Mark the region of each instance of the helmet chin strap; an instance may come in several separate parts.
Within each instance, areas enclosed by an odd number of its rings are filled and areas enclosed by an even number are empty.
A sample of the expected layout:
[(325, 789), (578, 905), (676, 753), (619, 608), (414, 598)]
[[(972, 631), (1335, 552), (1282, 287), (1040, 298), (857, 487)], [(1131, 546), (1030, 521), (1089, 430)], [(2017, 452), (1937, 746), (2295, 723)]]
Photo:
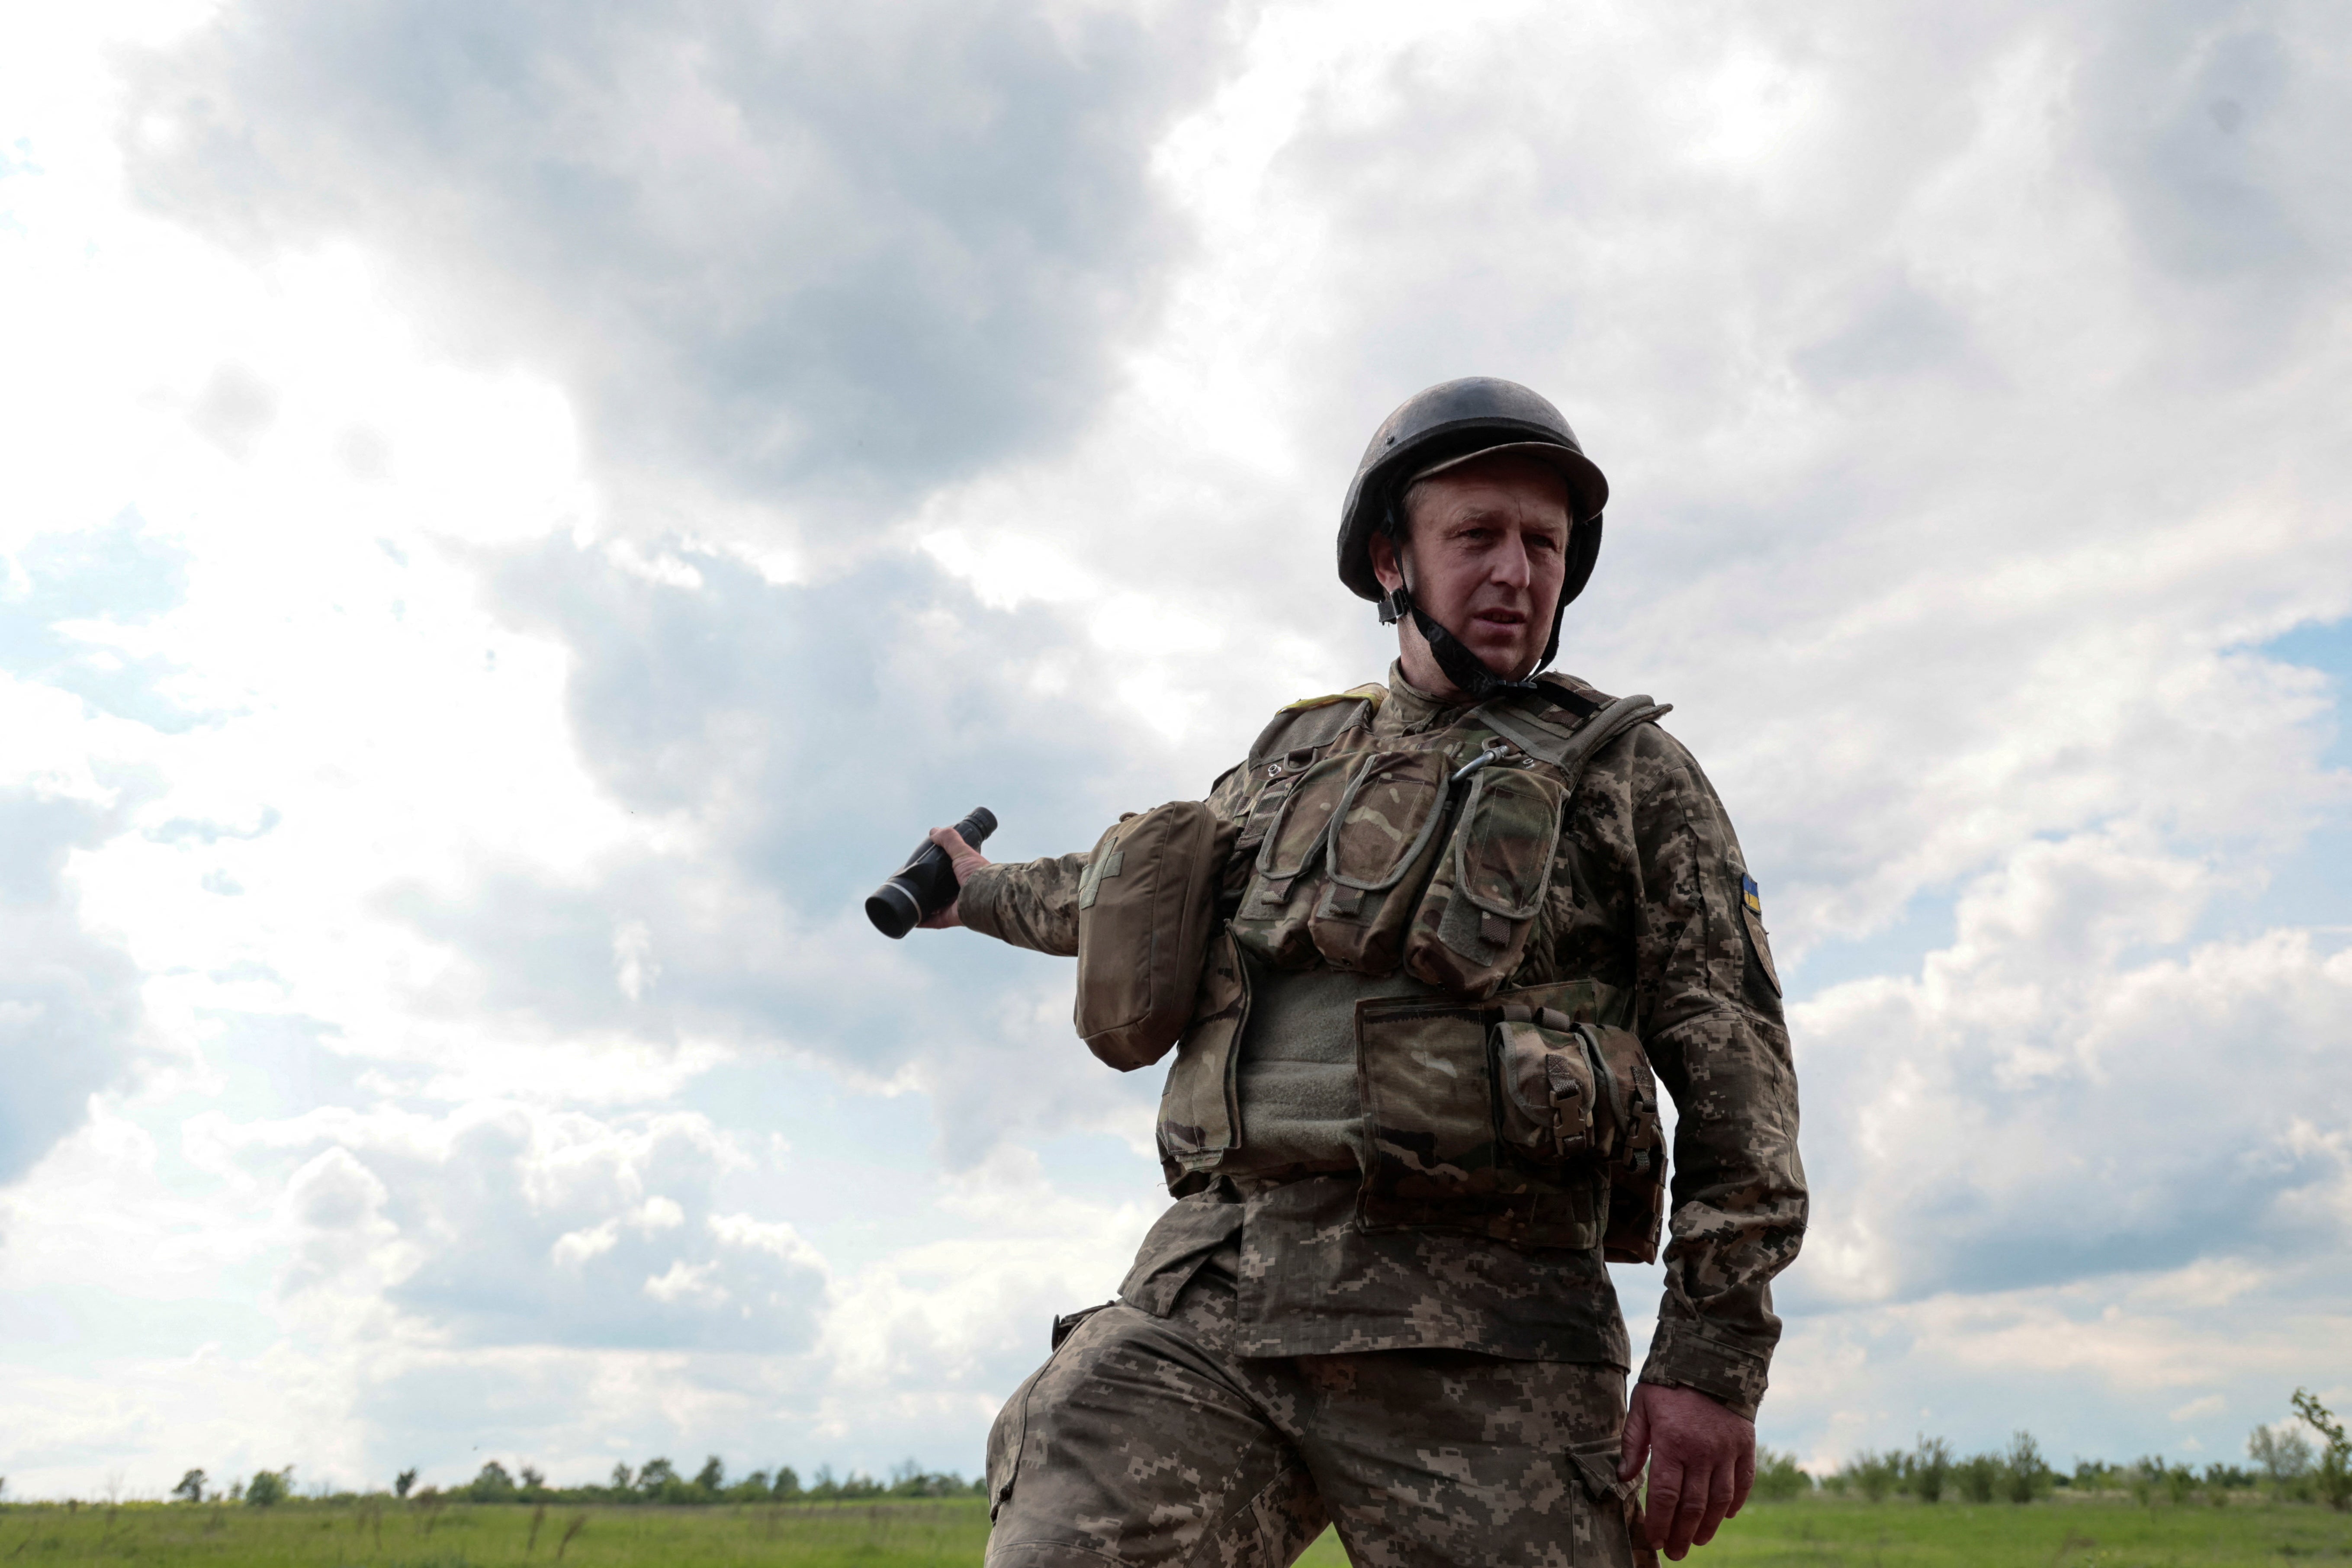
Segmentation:
[[(1409, 613), (1447, 680), (1475, 702), (1484, 702), (1501, 693), (1534, 690), (1536, 677), (1549, 666), (1557, 653), (1568, 595), (1564, 587), (1555, 608), (1549, 637), (1542, 656), (1525, 678), (1514, 680), (1499, 677), (1465, 644), (1416, 603), (1408, 578), (1396, 587), (1386, 591), (1378, 605), (1381, 625), (1392, 625)], [(1406, 574), (1402, 549), (1398, 550), (1397, 568), (1402, 578)]]

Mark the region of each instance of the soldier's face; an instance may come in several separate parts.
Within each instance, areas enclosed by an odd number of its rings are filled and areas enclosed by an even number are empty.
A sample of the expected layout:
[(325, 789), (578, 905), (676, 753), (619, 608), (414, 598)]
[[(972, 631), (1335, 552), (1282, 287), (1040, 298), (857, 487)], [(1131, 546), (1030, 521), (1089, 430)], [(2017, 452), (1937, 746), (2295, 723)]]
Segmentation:
[[(1552, 614), (1561, 588), (1570, 523), (1566, 482), (1553, 468), (1516, 454), (1443, 472), (1415, 486), (1407, 497), (1409, 553), (1412, 593), (1417, 604), (1472, 650), (1488, 668), (1507, 679), (1521, 679), (1533, 668), (1549, 637)], [(1410, 616), (1399, 625), (1408, 677), (1428, 690), (1430, 675), (1445, 684)], [(1374, 572), (1385, 588), (1402, 582), (1393, 542), (1378, 536), (1370, 542)]]

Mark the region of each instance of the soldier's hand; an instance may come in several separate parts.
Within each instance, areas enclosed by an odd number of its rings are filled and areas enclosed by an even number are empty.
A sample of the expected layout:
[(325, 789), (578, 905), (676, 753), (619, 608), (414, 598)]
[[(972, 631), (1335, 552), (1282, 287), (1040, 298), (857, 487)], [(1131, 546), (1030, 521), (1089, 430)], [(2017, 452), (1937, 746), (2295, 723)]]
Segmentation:
[(1750, 1493), (1755, 1472), (1755, 1436), (1753, 1424), (1696, 1390), (1637, 1383), (1625, 1424), (1620, 1480), (1633, 1480), (1648, 1462), (1651, 1472), (1642, 1526), (1651, 1547), (1679, 1562), (1693, 1545), (1708, 1543), (1723, 1519), (1736, 1515)]
[[(928, 834), (930, 841), (947, 851), (952, 869), (960, 886), (976, 871), (992, 864), (950, 827), (936, 827)], [(960, 897), (937, 913), (920, 922), (920, 927), (928, 929), (947, 929), (961, 925)]]

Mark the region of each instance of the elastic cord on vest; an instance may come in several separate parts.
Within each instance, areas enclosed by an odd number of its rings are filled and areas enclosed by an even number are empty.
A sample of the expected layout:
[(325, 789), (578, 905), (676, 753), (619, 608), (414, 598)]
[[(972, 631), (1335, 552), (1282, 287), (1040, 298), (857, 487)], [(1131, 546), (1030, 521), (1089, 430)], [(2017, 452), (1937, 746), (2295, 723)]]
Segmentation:
[[(1416, 603), (1408, 580), (1385, 592), (1378, 605), (1381, 625), (1391, 625), (1409, 613), (1450, 683), (1475, 701), (1485, 701), (1503, 692), (1533, 690), (1536, 677), (1550, 665), (1557, 654), (1565, 609), (1570, 597), (1565, 582), (1555, 607), (1549, 635), (1543, 655), (1525, 678), (1514, 681), (1498, 677), (1469, 648)], [(1399, 574), (1405, 573), (1404, 531), (1393, 496), (1388, 505), (1382, 530), (1396, 546)]]

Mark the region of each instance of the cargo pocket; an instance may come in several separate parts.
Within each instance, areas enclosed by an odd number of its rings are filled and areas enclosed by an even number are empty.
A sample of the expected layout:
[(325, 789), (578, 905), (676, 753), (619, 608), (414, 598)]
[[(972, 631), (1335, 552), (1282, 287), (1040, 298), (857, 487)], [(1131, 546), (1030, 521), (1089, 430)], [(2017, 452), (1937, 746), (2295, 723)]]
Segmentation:
[(1071, 1334), (1087, 1320), (1117, 1302), (1108, 1302), (1055, 1318), (1051, 1332), (1051, 1348), (1046, 1363), (1020, 1384), (1000, 1411), (989, 1431), (984, 1452), (984, 1475), (992, 1524), (1013, 1494), (1024, 1445), (1028, 1405), (1034, 1387), (1054, 1364)]
[(1475, 774), (1450, 844), (1414, 912), (1402, 962), (1409, 973), (1457, 995), (1474, 998), (1490, 995), (1518, 963), (1548, 886), (1560, 828), (1563, 787), (1549, 773), (1507, 766), (1491, 766)]
[(985, 1447), (984, 1472), (992, 1524), (1013, 1494), (1024, 1440), (1027, 1405), (1034, 1387), (1053, 1362), (1049, 1355), (1048, 1362), (1021, 1384), (1001, 1409), (990, 1428)]
[(1638, 1478), (1631, 1481), (1619, 1481), (1617, 1472), (1623, 1452), (1619, 1438), (1605, 1438), (1572, 1445), (1568, 1452), (1591, 1510), (1574, 1531), (1576, 1550), (1571, 1561), (1580, 1567), (1588, 1563), (1619, 1568), (1656, 1568), (1657, 1555), (1643, 1542)]
[(1288, 969), (1307, 967), (1316, 954), (1308, 927), (1318, 883), (1312, 874), (1322, 858), (1327, 835), (1360, 755), (1349, 752), (1311, 762), (1289, 786), (1260, 844), (1250, 879), (1231, 925), (1238, 940), (1275, 966)]
[(1374, 974), (1391, 974), (1399, 966), (1406, 925), (1436, 851), (1448, 792), (1449, 759), (1441, 752), (1381, 752), (1366, 758), (1349, 782), (1328, 826), (1324, 851), (1326, 876), (1308, 926), (1315, 947), (1332, 967)]

